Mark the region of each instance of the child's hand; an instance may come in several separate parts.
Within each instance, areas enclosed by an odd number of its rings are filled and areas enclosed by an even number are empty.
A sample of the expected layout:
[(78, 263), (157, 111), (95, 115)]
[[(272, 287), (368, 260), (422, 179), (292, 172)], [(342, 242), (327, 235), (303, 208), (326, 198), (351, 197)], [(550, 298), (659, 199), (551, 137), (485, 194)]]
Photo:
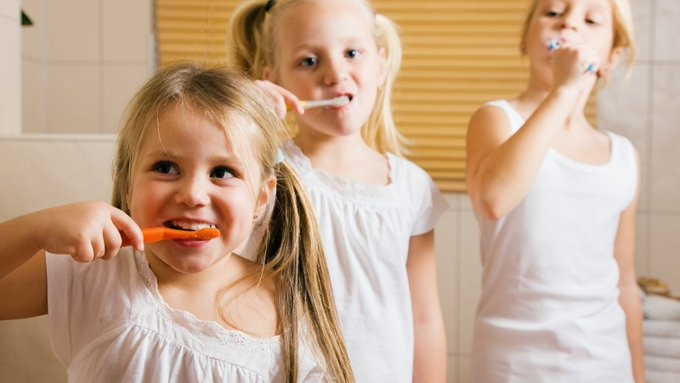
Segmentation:
[(290, 107), (300, 113), (304, 113), (304, 109), (301, 104), (299, 98), (289, 91), (278, 85), (266, 80), (255, 80), (256, 85), (266, 93), (272, 101), (276, 112), (281, 118), (285, 118), (288, 107)]
[(130, 239), (132, 246), (139, 250), (143, 250), (143, 236), (140, 228), (129, 216), (122, 211), (102, 202), (83, 202), (44, 210), (34, 214), (35, 229), (34, 233), (35, 239), (40, 248), (55, 254), (68, 254), (79, 262), (90, 262), (97, 259), (108, 259), (117, 254), (122, 242), (121, 231)]
[(600, 60), (596, 52), (591, 46), (584, 44), (571, 44), (569, 45), (561, 45), (558, 49), (554, 50), (552, 61), (553, 71), (553, 85), (555, 89), (562, 86), (575, 86), (589, 94), (596, 81), (600, 64)]

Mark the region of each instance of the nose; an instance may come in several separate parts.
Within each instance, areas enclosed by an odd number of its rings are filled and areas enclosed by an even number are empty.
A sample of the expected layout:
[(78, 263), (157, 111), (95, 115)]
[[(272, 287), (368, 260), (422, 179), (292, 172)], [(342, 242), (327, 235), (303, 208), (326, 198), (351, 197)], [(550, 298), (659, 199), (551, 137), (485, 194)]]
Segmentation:
[(566, 11), (561, 19), (560, 26), (560, 28), (565, 29), (571, 29), (575, 30), (577, 29), (578, 21), (578, 16), (576, 12), (570, 11)]
[(347, 67), (343, 60), (336, 59), (334, 60), (328, 60), (325, 70), (324, 77), (324, 83), (327, 85), (334, 85), (339, 84), (345, 81), (349, 78), (349, 75)]
[(209, 193), (209, 185), (207, 184), (208, 180), (197, 176), (190, 177), (185, 177), (180, 181), (179, 188), (175, 196), (175, 203), (182, 204), (191, 207), (204, 206), (208, 204), (210, 200)]

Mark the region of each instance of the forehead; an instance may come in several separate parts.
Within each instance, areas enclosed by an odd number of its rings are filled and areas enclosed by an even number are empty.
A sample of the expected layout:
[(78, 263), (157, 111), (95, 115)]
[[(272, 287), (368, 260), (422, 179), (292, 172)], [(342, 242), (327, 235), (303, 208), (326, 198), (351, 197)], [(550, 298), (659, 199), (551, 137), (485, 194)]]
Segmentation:
[(372, 38), (373, 24), (373, 16), (368, 8), (362, 2), (351, 0), (309, 0), (297, 2), (283, 11), (275, 26), (275, 36), (285, 34), (287, 39), (281, 39), (282, 42), (293, 43), (299, 39), (312, 37), (327, 38), (333, 37), (338, 38), (348, 38), (355, 37), (363, 40)]
[(570, 6), (572, 7), (577, 6), (582, 7), (587, 10), (605, 10), (610, 11), (612, 8), (612, 0), (537, 0), (537, 4), (540, 6)]
[(209, 111), (184, 104), (175, 103), (167, 106), (159, 111), (158, 118), (151, 121), (144, 134), (140, 151), (161, 147), (168, 149), (173, 148), (184, 151), (210, 149), (214, 151), (222, 151), (236, 154), (240, 157), (251, 157), (255, 149), (252, 144), (258, 128), (253, 120), (233, 110), (226, 109), (211, 113)]

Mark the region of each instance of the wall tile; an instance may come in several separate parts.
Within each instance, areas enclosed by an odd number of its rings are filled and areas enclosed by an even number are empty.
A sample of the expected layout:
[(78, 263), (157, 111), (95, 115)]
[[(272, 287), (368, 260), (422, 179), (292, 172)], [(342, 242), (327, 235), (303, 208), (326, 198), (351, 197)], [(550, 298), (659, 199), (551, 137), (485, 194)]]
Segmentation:
[(447, 351), (449, 356), (455, 352), (457, 340), (456, 333), (456, 317), (458, 309), (457, 278), (458, 271), (456, 246), (459, 242), (458, 233), (458, 212), (453, 209), (449, 209), (440, 219), (437, 225), (435, 234), (437, 258), (437, 269), (438, 291), (445, 323), (447, 342)]
[(100, 67), (96, 64), (89, 65), (85, 64), (53, 64), (50, 70), (50, 76), (48, 88), (48, 96), (47, 133), (96, 133), (101, 132), (100, 125)]
[(656, 213), (651, 215), (650, 222), (651, 226), (650, 249), (650, 276), (656, 277), (667, 283), (673, 294), (680, 294), (680, 235), (680, 214), (672, 214)]
[(115, 61), (138, 62), (145, 62), (148, 56), (147, 49), (148, 39), (152, 38), (152, 0), (117, 0), (115, 1), (101, 1), (101, 45), (102, 59), (108, 62)]
[(457, 372), (458, 374), (457, 379), (457, 383), (470, 383), (471, 374), (470, 373), (470, 357), (457, 357)]
[(44, 62), (24, 57), (22, 65), (22, 86), (23, 90), (22, 95), (22, 125), (21, 130), (25, 133), (46, 133), (46, 123), (45, 116), (47, 100), (46, 89), (47, 80)]
[(63, 0), (56, 2), (51, 2), (47, 5), (49, 17), (47, 43), (50, 60), (58, 61), (97, 62), (100, 56), (99, 37), (100, 29), (99, 8), (98, 1), (86, 0)]
[(651, 64), (637, 64), (630, 73), (630, 77), (626, 78), (625, 68), (620, 67), (614, 72), (610, 81), (600, 92), (598, 96), (598, 128), (608, 130), (628, 137), (639, 151), (641, 163), (640, 173), (641, 177), (640, 183), (641, 189), (639, 201), (639, 209), (649, 209), (649, 146), (651, 131), (651, 119), (649, 114), (651, 107), (650, 77), (652, 68)]
[(655, 38), (654, 43), (654, 59), (658, 61), (667, 61), (671, 60), (676, 62), (680, 62), (680, 28), (678, 28), (678, 21), (680, 18), (680, 5), (678, 0), (656, 0), (656, 4), (654, 18), (654, 24), (655, 28), (654, 33)]
[(20, 20), (20, 14), (19, 10), (20, 10), (21, 0), (3, 0), (0, 4), (0, 19), (4, 19), (10, 21), (16, 21)]
[(22, 56), (25, 58), (39, 59), (43, 60), (47, 58), (47, 50), (46, 39), (49, 21), (46, 16), (46, 7), (45, 0), (24, 0), (21, 7), (29, 16), (33, 20), (33, 25), (21, 28), (22, 50)]
[[(651, 208), (656, 211), (680, 211), (680, 198), (677, 198), (677, 192), (680, 188), (680, 169), (677, 165), (680, 161), (680, 152), (678, 148), (680, 141), (680, 98), (680, 64), (656, 64), (654, 70), (653, 98), (654, 102), (652, 112), (652, 123), (651, 166), (650, 170), (651, 180)], [(680, 10), (680, 2), (677, 6)]]
[(633, 15), (633, 26), (637, 51), (636, 54), (635, 62), (648, 61), (653, 58), (652, 52), (654, 32), (653, 22), (654, 16), (653, 12), (655, 0), (636, 0), (631, 3)]
[(453, 357), (448, 357), (447, 360), (447, 377), (446, 382), (449, 383), (457, 383), (457, 358)]
[(636, 247), (635, 260), (636, 274), (639, 276), (646, 276), (650, 275), (650, 256), (651, 252), (650, 245), (650, 213), (638, 211), (636, 218)]
[(461, 211), (460, 216), (460, 259), (458, 277), (458, 290), (459, 294), (458, 303), (458, 349), (456, 350), (459, 355), (468, 355), (471, 349), (475, 315), (478, 301), (481, 294), (481, 278), (482, 272), (479, 245), (479, 228), (475, 217), (471, 211)]
[(146, 63), (136, 63), (104, 64), (101, 66), (102, 74), (102, 121), (101, 125), (104, 133), (115, 133), (119, 132), (121, 119), (125, 108), (135, 93), (148, 76)]
[[(0, 133), (9, 134), (16, 134), (20, 133), (21, 121), (21, 65), (20, 54), (21, 50), (20, 41), (20, 28), (18, 15), (13, 18), (0, 15), (0, 129)], [(18, 12), (19, 6), (14, 2), (12, 3), (17, 6), (13, 9)]]

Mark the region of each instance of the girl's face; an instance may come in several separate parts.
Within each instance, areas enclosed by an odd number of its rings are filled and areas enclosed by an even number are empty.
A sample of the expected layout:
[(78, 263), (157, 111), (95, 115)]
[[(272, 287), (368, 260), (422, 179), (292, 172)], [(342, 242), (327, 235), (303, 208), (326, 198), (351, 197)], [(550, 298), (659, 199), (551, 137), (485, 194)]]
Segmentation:
[[(260, 185), (261, 174), (258, 166), (245, 166), (258, 163), (250, 145), (238, 146), (244, 148), (241, 153), (235, 153), (223, 129), (209, 120), (199, 111), (174, 105), (168, 107), (159, 115), (158, 125), (149, 128), (144, 136), (133, 172), (129, 205), (132, 217), (142, 228), (160, 226), (192, 230), (208, 227), (215, 227), (220, 230), (221, 237), (206, 241), (168, 240), (144, 246), (150, 262), (171, 273), (196, 273), (207, 269), (226, 256), (249, 236), (253, 227), (254, 216), (264, 205), (271, 190)], [(254, 124), (249, 120), (233, 115), (229, 121), (237, 125)]]
[(378, 49), (372, 34), (373, 22), (371, 14), (358, 1), (338, 0), (302, 1), (285, 11), (274, 27), (275, 63), (273, 68), (265, 68), (265, 77), (291, 91), (303, 100), (327, 99), (345, 95), (351, 99), (350, 103), (343, 106), (310, 109), (297, 117), (301, 129), (312, 128), (325, 136), (350, 135), (358, 132), (368, 119), (376, 101), (377, 91), (385, 76), (385, 59), (383, 51)]
[(547, 49), (546, 42), (556, 40), (565, 45), (571, 45), (584, 44), (595, 50), (600, 60), (601, 68), (607, 71), (614, 66), (619, 56), (612, 51), (613, 37), (613, 14), (610, 0), (539, 0), (527, 32), (526, 51), (533, 65), (549, 69), (552, 53)]

